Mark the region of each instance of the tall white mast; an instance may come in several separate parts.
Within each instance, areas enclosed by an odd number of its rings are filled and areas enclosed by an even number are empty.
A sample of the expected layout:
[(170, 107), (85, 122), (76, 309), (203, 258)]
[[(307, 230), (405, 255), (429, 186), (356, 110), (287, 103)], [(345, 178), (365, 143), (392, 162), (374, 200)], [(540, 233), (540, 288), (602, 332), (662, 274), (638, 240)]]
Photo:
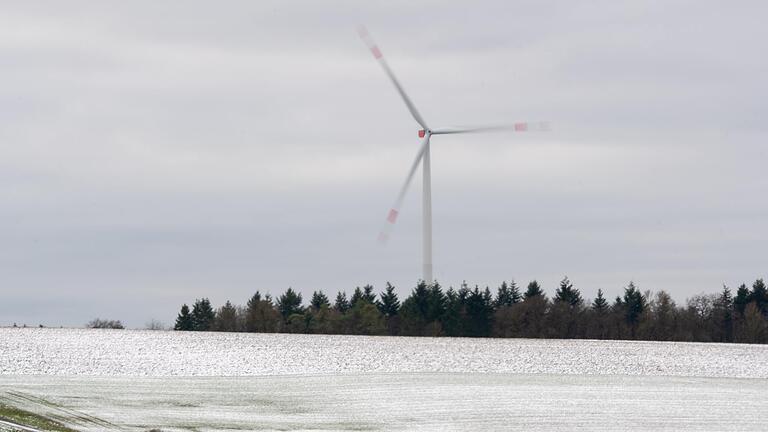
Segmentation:
[(431, 191), (431, 175), (429, 134), (428, 133), (426, 146), (422, 157), (423, 185), (422, 197), (423, 223), (423, 279), (427, 284), (431, 284), (433, 280), (432, 247), (432, 214)]

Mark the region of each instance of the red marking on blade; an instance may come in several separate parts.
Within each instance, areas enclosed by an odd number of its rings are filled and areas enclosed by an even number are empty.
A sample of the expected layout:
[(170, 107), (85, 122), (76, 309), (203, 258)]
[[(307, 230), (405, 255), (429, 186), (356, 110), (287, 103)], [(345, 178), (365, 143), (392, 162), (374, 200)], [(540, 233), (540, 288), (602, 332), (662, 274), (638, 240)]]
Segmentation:
[(391, 209), (388, 214), (387, 219), (388, 222), (392, 224), (394, 224), (396, 221), (398, 215), (398, 211), (394, 209)]
[(514, 126), (514, 130), (517, 131), (526, 131), (528, 130), (528, 126), (527, 123), (515, 123)]
[(371, 51), (376, 59), (380, 59), (382, 57), (382, 53), (381, 52), (377, 46), (373, 46), (372, 48), (371, 46)]
[(424, 138), (425, 134), (425, 129), (424, 131), (423, 129), (418, 131), (418, 135), (420, 138)]

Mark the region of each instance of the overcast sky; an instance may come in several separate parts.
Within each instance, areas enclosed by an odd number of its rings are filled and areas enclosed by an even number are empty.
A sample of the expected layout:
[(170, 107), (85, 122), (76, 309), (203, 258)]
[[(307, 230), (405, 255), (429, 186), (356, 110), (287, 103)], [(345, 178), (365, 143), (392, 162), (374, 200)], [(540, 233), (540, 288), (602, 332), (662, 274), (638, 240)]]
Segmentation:
[(122, 320), (131, 327), (142, 327), (151, 317), (171, 324), (181, 304), (207, 295), (216, 306), (229, 299), (242, 305), (255, 290), (278, 294), (290, 286), (306, 294), (321, 288), (331, 296), (369, 282), (379, 290), (390, 280), (405, 297), (421, 274), (420, 183), (415, 182), (387, 247), (375, 240), (417, 149), (419, 128), (356, 33), (357, 24), (365, 23), (427, 122), (433, 127), (549, 119), (552, 133), (439, 136), (432, 141), (435, 277), (444, 285), (497, 285), (503, 280), (540, 281), (550, 295), (565, 274), (589, 298), (601, 287), (612, 298), (632, 279), (642, 290), (668, 290), (676, 300), (768, 276), (768, 112), (767, 3), (751, 2), (467, 2), (150, 2), (3, 2), (0, 13), (0, 325), (16, 323), (80, 326), (95, 316)]

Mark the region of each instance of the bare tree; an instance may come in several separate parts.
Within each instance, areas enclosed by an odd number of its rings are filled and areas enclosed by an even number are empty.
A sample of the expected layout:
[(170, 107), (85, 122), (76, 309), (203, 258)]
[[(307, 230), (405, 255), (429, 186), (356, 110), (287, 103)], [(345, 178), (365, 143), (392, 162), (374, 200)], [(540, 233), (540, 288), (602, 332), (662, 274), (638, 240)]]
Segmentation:
[(105, 320), (97, 318), (86, 324), (86, 328), (101, 329), (124, 329), (124, 327), (120, 320)]

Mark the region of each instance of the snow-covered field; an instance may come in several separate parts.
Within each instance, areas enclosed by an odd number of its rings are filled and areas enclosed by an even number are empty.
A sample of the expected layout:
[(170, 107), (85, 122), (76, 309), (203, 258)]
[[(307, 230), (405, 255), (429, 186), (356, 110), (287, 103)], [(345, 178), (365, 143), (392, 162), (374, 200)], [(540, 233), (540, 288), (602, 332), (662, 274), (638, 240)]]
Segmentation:
[(270, 334), (174, 332), (115, 330), (57, 329), (6, 329), (0, 329), (0, 374), (26, 374), (109, 376), (251, 376), (303, 374), (442, 372), (457, 373), (572, 374), (768, 378), (768, 346), (729, 344), (671, 343), (612, 341), (382, 337)]
[(598, 341), (454, 339), (285, 335), (41, 329), (0, 329), (0, 402), (61, 419), (79, 430), (273, 430), (563, 430), (765, 430), (768, 418), (765, 406), (768, 394), (768, 346)]

